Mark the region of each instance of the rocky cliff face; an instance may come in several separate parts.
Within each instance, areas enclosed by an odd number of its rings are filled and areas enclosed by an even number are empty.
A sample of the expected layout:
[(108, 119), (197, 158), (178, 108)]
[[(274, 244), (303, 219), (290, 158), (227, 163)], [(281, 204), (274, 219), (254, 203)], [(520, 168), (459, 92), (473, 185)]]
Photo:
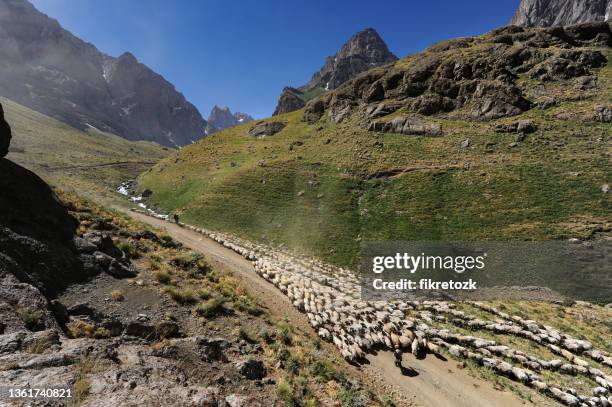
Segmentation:
[(7, 155), (12, 135), (10, 127), (4, 119), (4, 112), (1, 104), (0, 106), (0, 159)]
[(272, 115), (277, 115), (286, 113), (297, 110), (305, 106), (305, 100), (304, 93), (298, 89), (290, 87), (285, 87), (282, 92), (278, 100), (276, 109)]
[[(357, 111), (365, 119), (375, 119), (400, 111), (428, 116), (440, 116), (479, 121), (518, 115), (535, 107), (536, 103), (528, 98), (529, 90), (516, 81), (522, 74), (533, 80), (548, 84), (558, 83), (567, 86), (574, 81), (577, 87), (593, 86), (592, 70), (606, 65), (607, 59), (601, 51), (581, 48), (590, 46), (607, 47), (612, 46), (612, 32), (609, 24), (600, 22), (572, 26), (541, 29), (530, 29), (514, 26), (504, 27), (477, 38), (460, 38), (435, 45), (409, 61), (366, 72), (345, 83), (337, 89), (308, 102), (304, 112), (304, 120), (311, 123), (317, 122), (326, 112), (332, 121), (338, 123)], [(370, 129), (374, 131), (404, 132), (421, 134), (425, 131), (437, 134), (436, 128), (418, 123), (401, 121), (393, 123), (371, 122)], [(537, 103), (543, 108), (550, 107), (556, 100), (543, 100)], [(399, 127), (406, 130), (397, 131)]]
[(370, 27), (352, 36), (333, 57), (328, 57), (322, 68), (316, 72), (307, 84), (297, 89), (288, 87), (284, 88), (279, 100), (274, 115), (286, 113), (301, 108), (311, 98), (325, 91), (335, 89), (348, 80), (369, 69), (390, 63), (398, 58), (390, 52), (386, 44), (375, 30)]
[(222, 130), (231, 127), (244, 123), (245, 123), (255, 120), (249, 114), (238, 112), (232, 113), (229, 107), (224, 107), (214, 106), (208, 118), (208, 123), (206, 129), (206, 134), (211, 134)]
[(0, 2), (0, 94), (8, 98), (81, 129), (85, 129), (91, 126), (133, 140), (152, 140), (164, 145), (179, 146), (187, 144), (203, 136), (206, 123), (196, 108), (165, 79), (137, 61), (133, 55), (126, 53), (117, 58), (103, 54), (92, 45), (81, 40), (62, 28), (58, 22), (39, 12), (27, 0), (8, 0)]
[(608, 21), (612, 18), (612, 0), (522, 0), (520, 5), (516, 13), (510, 23), (514, 25), (534, 27), (544, 27), (562, 25), (571, 25), (580, 23)]

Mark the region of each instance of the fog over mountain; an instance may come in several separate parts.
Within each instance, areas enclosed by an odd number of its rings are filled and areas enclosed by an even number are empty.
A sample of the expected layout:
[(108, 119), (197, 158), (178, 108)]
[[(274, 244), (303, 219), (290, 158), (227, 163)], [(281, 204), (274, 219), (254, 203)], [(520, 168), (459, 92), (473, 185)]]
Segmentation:
[(116, 58), (100, 52), (94, 45), (83, 41), (61, 27), (57, 21), (38, 11), (27, 0), (3, 0), (0, 4), (0, 95), (8, 98), (80, 129), (92, 127), (119, 135), (130, 140), (149, 140), (170, 146), (184, 146), (202, 137), (207, 123), (196, 108), (164, 78), (137, 60), (135, 56), (127, 52)]

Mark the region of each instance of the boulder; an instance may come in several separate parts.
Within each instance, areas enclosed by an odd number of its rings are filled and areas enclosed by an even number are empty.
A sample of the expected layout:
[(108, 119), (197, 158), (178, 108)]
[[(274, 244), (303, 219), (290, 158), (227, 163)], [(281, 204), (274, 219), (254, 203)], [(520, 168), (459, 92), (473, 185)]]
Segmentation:
[(514, 122), (507, 124), (499, 124), (495, 126), (494, 130), (499, 133), (520, 133), (527, 134), (535, 132), (537, 130), (537, 126), (535, 124), (532, 120), (522, 120)]
[(371, 123), (369, 127), (369, 131), (374, 131), (386, 133), (395, 133), (409, 135), (440, 136), (444, 135), (441, 126), (435, 123), (429, 122), (416, 117), (404, 116), (400, 116), (388, 121), (376, 121)]
[(282, 121), (276, 121), (274, 122), (259, 122), (253, 127), (248, 132), (249, 136), (260, 138), (273, 135), (281, 131), (286, 126), (286, 122)]
[(222, 361), (226, 360), (226, 358), (223, 351), (229, 347), (229, 342), (223, 338), (208, 338), (201, 336), (195, 337), (195, 341), (198, 352), (204, 361), (210, 362), (215, 361)]
[(595, 120), (596, 120), (603, 123), (612, 123), (612, 106), (607, 106), (599, 105), (595, 107)]
[(320, 120), (324, 113), (327, 106), (326, 102), (321, 98), (316, 99), (312, 100), (307, 103), (304, 111), (303, 120), (304, 121), (311, 124), (316, 122)]
[(112, 260), (106, 271), (108, 274), (116, 278), (128, 278), (135, 277), (137, 274), (135, 270), (130, 266), (116, 259), (112, 259)]
[(128, 323), (125, 328), (125, 334), (127, 335), (139, 337), (146, 339), (153, 339), (155, 336), (155, 327), (143, 323), (137, 320)]
[(259, 380), (266, 376), (266, 370), (264, 366), (262, 361), (254, 359), (246, 359), (248, 360), (237, 362), (235, 365), (236, 369), (241, 375), (250, 380)]
[(123, 257), (123, 253), (115, 245), (112, 239), (108, 233), (95, 231), (93, 232), (84, 233), (83, 238), (95, 246), (97, 250), (110, 256), (116, 259), (119, 259)]

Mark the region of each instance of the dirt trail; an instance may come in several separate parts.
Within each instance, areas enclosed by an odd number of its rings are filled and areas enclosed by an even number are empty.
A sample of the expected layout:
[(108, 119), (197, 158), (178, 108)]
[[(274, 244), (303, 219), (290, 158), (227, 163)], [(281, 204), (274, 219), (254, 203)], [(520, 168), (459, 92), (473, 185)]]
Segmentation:
[(87, 169), (107, 167), (129, 165), (154, 165), (158, 162), (144, 161), (119, 161), (117, 162), (111, 162), (98, 164), (86, 165), (77, 165), (57, 167), (50, 167), (45, 169), (51, 171), (55, 171), (75, 169)]
[[(410, 354), (405, 354), (403, 365), (407, 368), (402, 371), (395, 366), (391, 352), (380, 352), (375, 355), (368, 355), (368, 363), (358, 369), (367, 379), (393, 394), (393, 398), (403, 405), (434, 407), (508, 407), (523, 406), (528, 403), (511, 393), (495, 390), (491, 383), (472, 377), (463, 369), (457, 368), (457, 362), (450, 360), (446, 361), (430, 354), (424, 359), (417, 359)], [(197, 233), (162, 220), (137, 213), (129, 212), (130, 216), (158, 228), (165, 229), (171, 236), (191, 249), (206, 255), (213, 262), (231, 271), (245, 282), (250, 291), (276, 316), (287, 316), (295, 326), (315, 337), (316, 333), (312, 330), (305, 315), (294, 308), (288, 299), (275, 287), (256, 274), (251, 263), (236, 253)], [(329, 346), (330, 351), (336, 349)]]

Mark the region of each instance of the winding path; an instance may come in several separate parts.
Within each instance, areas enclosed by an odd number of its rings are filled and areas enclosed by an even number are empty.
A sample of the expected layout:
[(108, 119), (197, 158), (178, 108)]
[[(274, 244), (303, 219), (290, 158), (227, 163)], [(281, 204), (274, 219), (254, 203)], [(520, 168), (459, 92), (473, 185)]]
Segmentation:
[[(344, 364), (357, 375), (364, 376), (364, 381), (375, 384), (383, 394), (389, 394), (402, 405), (409, 406), (444, 407), (511, 407), (529, 405), (513, 393), (495, 390), (491, 383), (471, 376), (463, 369), (458, 368), (454, 360), (442, 360), (430, 354), (424, 359), (417, 359), (409, 353), (404, 354), (403, 372), (394, 365), (392, 352), (379, 352), (375, 355), (367, 354), (368, 363), (358, 367), (351, 366), (342, 360), (333, 344), (322, 343), (328, 351), (337, 355), (337, 361)], [(206, 255), (216, 266), (230, 271), (244, 281), (249, 289), (270, 312), (273, 316), (282, 317), (287, 316), (293, 325), (313, 338), (318, 336), (309, 324), (307, 317), (292, 306), (291, 302), (273, 285), (257, 275), (251, 262), (229, 249), (202, 235), (174, 224), (143, 214), (127, 211), (128, 215), (135, 219), (165, 230), (175, 239), (191, 249)], [(549, 401), (540, 398), (536, 401), (537, 405), (550, 405)]]

